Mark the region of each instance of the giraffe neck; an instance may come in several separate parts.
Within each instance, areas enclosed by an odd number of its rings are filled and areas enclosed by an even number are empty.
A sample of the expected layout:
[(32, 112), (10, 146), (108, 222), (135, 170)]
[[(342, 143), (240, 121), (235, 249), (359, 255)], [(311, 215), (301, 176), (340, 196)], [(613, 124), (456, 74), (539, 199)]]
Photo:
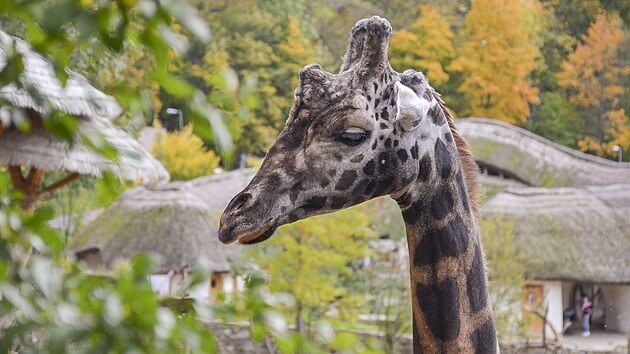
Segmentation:
[(399, 204), (406, 226), (410, 263), (414, 353), (495, 353), (497, 349), (496, 335), (487, 288), (483, 257), (476, 222), (470, 204), (456, 146), (449, 130), (443, 137), (437, 137), (434, 150), (426, 152), (420, 160), (419, 173), (416, 181), (403, 191), (393, 195)]

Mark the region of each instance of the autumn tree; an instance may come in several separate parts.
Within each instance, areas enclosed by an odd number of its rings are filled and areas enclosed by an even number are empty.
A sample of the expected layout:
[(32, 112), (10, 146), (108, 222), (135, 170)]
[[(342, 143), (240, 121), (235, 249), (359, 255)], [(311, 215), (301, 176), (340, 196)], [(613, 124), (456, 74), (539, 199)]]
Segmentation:
[[(194, 134), (191, 126), (187, 124), (182, 131), (159, 133), (156, 141), (152, 149), (154, 156), (162, 162), (168, 171), (172, 180), (190, 180), (197, 177), (213, 174), (213, 170), (219, 165), (220, 158), (212, 151), (206, 149), (203, 142), (198, 136)], [(161, 126), (156, 123), (156, 129), (160, 130)]]
[(279, 229), (273, 237), (262, 245), (260, 249), (251, 252), (257, 265), (270, 276), (268, 284), (272, 291), (289, 293), (294, 299), (294, 304), (287, 309), (295, 319), (295, 323), (299, 331), (304, 333), (334, 305), (343, 313), (343, 299), (352, 297), (352, 303), (360, 303), (360, 298), (350, 292), (346, 281), (354, 276), (354, 270), (368, 253), (367, 240), (372, 233), (369, 228), (370, 222), (369, 216), (356, 208), (347, 209), (330, 215), (303, 220)]
[(630, 145), (630, 123), (624, 109), (620, 108), (620, 100), (626, 93), (626, 89), (620, 83), (620, 77), (630, 74), (630, 67), (622, 64), (618, 55), (620, 47), (624, 40), (624, 33), (620, 28), (621, 23), (618, 17), (601, 12), (597, 15), (596, 19), (573, 52), (562, 64), (563, 70), (558, 77), (559, 83), (568, 91), (571, 102), (581, 108), (585, 122), (585, 135), (578, 143), (578, 148), (583, 151), (591, 152), (601, 156), (612, 155), (612, 145), (619, 145), (627, 149)]
[(446, 19), (435, 10), (423, 4), (420, 8), (420, 17), (410, 25), (409, 30), (402, 29), (394, 32), (391, 39), (390, 52), (391, 57), (390, 62), (395, 69), (401, 71), (411, 68), (423, 71), (433, 85), (438, 87), (448, 81), (448, 75), (444, 69), (450, 60), (455, 57), (455, 51), (452, 42), (454, 36)]
[(523, 123), (530, 114), (530, 104), (538, 104), (538, 89), (529, 84), (528, 77), (537, 65), (539, 55), (539, 44), (536, 39), (537, 27), (537, 18), (540, 13), (540, 5), (538, 1), (515, 0), (511, 1), (499, 0), (477, 0), (472, 3), (471, 11), (466, 16), (463, 34), (465, 41), (460, 50), (459, 56), (448, 69), (462, 74), (462, 82), (458, 90), (463, 93), (468, 101), (468, 108), (460, 111), (461, 114), (493, 118), (512, 123)]
[(283, 65), (278, 69), (279, 79), (277, 86), (284, 86), (283, 91), (288, 92), (294, 89), (298, 84), (298, 72), (303, 66), (319, 61), (316, 53), (315, 46), (304, 35), (300, 27), (300, 20), (294, 16), (289, 15), (285, 39), (278, 45), (279, 53), (279, 58)]

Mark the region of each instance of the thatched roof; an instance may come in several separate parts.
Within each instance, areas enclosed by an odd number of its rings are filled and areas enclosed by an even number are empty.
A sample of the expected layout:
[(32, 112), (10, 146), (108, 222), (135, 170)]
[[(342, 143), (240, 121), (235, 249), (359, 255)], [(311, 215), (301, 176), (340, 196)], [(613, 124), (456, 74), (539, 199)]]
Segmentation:
[(22, 88), (13, 84), (0, 88), (0, 97), (18, 107), (32, 109), (40, 113), (46, 113), (51, 110), (47, 106), (46, 101), (55, 108), (62, 111), (75, 116), (95, 116), (113, 119), (122, 113), (121, 109), (113, 97), (107, 95), (90, 85), (85, 78), (67, 69), (69, 76), (65, 88), (57, 78), (52, 65), (40, 54), (36, 52), (25, 42), (0, 31), (0, 72), (7, 65), (7, 52), (15, 49), (22, 57), (24, 68), (20, 81)]
[(508, 172), (531, 186), (548, 187), (572, 187), (594, 185), (606, 185), (630, 182), (630, 163), (620, 163), (579, 152), (557, 144), (521, 128), (495, 120), (479, 118), (457, 119), (456, 124), (459, 130), (470, 143), (476, 160), (482, 163)]
[(240, 170), (217, 175), (199, 178), (189, 182), (174, 182), (157, 186), (140, 186), (127, 191), (114, 203), (88, 224), (75, 236), (70, 240), (68, 248), (77, 252), (96, 247), (100, 249), (105, 266), (112, 266), (117, 259), (130, 258), (138, 252), (151, 252), (161, 256), (162, 262), (156, 272), (165, 273), (171, 270), (179, 270), (185, 266), (194, 266), (199, 258), (206, 258), (211, 262), (213, 271), (221, 272), (230, 270), (228, 259), (237, 258), (241, 253), (241, 248), (235, 245), (225, 246), (216, 237), (218, 219), (223, 209), (235, 194), (239, 192), (254, 174), (254, 170)]
[[(32, 128), (28, 133), (23, 133), (13, 128), (5, 130), (0, 139), (0, 164), (30, 166), (47, 171), (67, 171), (93, 175), (99, 177), (106, 171), (112, 171), (118, 178), (133, 180), (169, 180), (169, 175), (161, 163), (150, 155), (138, 142), (125, 132), (115, 126), (108, 120), (100, 118), (81, 119), (73, 146), (65, 141), (51, 135), (38, 121), (34, 120)], [(118, 157), (117, 161), (107, 159), (93, 151), (82, 142), (79, 134), (93, 134), (98, 133), (118, 151)]]
[[(0, 98), (16, 106), (32, 112), (47, 113), (52, 107), (78, 117), (80, 122), (72, 146), (63, 140), (53, 136), (43, 127), (40, 115), (34, 114), (31, 118), (32, 128), (26, 135), (13, 127), (5, 127), (0, 136), (0, 164), (29, 166), (48, 171), (62, 170), (100, 177), (104, 171), (111, 171), (120, 179), (168, 180), (169, 175), (162, 165), (155, 159), (132, 137), (112, 124), (111, 120), (121, 114), (121, 109), (113, 98), (97, 90), (78, 74), (72, 72), (64, 88), (55, 75), (52, 65), (42, 56), (31, 49), (29, 45), (0, 31), (0, 71), (7, 65), (7, 53), (14, 47), (22, 55), (24, 68), (20, 81), (22, 88), (12, 84), (0, 88)], [(107, 142), (119, 152), (118, 161), (107, 160), (94, 152), (83, 143), (81, 136), (93, 136), (99, 133)]]
[(603, 283), (630, 283), (630, 200), (630, 184), (576, 188), (557, 188), (551, 189), (535, 188), (512, 189), (500, 193), (486, 201), (482, 207), (484, 218), (497, 218), (515, 223), (515, 241), (519, 249), (525, 253), (527, 275), (535, 279), (560, 280), (568, 280)]

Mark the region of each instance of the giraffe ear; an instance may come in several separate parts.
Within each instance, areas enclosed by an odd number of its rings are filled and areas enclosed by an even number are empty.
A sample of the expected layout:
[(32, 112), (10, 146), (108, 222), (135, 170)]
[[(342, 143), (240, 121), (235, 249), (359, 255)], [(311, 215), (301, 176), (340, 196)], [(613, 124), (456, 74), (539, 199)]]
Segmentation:
[(420, 97), (410, 88), (399, 82), (396, 82), (397, 94), (397, 108), (396, 121), (404, 131), (411, 131), (418, 127), (422, 120), (427, 116), (428, 112), (436, 103), (435, 98), (430, 101)]

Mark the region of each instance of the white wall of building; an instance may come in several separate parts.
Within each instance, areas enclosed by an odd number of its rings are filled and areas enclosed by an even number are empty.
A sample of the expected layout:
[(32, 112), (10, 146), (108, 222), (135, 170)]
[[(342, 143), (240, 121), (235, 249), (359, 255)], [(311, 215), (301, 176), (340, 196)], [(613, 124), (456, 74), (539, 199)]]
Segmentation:
[(226, 294), (230, 294), (234, 292), (235, 285), (234, 282), (234, 277), (230, 274), (225, 272), (222, 276), (222, 291)]
[(606, 321), (608, 330), (611, 330), (626, 333), (630, 332), (630, 285), (606, 285), (601, 287), (605, 296), (605, 300), (607, 308)]
[[(557, 332), (560, 333), (563, 327), (563, 298), (564, 298), (562, 282), (560, 281), (544, 281), (542, 282), (544, 289), (545, 302), (548, 309), (548, 320)], [(547, 338), (553, 338), (553, 331), (547, 327), (545, 329)]]
[(202, 299), (208, 298), (210, 294), (210, 281), (208, 278), (208, 280), (188, 290), (189, 296), (193, 298)]
[(163, 274), (152, 274), (149, 278), (153, 291), (160, 296), (167, 296), (169, 295), (171, 276)]

